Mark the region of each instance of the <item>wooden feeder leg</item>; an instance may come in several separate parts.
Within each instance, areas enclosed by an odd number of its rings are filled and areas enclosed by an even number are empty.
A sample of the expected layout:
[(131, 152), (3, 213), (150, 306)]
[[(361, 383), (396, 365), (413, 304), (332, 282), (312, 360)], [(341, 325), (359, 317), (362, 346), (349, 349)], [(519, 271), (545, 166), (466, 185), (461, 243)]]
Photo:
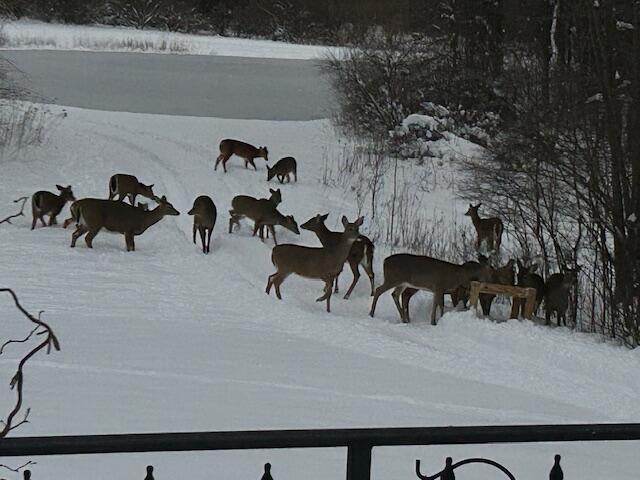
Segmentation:
[(477, 316), (477, 306), (479, 298), (480, 284), (479, 282), (473, 281), (472, 283), (471, 281), (470, 298), (470, 303), (476, 314)]
[(520, 298), (513, 296), (512, 299), (512, 305), (510, 317), (512, 319), (517, 319), (519, 315), (521, 300)]

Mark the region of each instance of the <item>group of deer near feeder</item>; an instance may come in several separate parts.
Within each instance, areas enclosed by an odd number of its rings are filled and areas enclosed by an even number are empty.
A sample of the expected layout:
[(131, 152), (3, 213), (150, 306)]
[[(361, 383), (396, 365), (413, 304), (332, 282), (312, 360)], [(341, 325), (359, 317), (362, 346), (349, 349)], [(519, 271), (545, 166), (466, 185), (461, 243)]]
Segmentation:
[[(353, 274), (353, 279), (343, 298), (349, 298), (359, 280), (361, 266), (369, 278), (373, 300), (369, 314), (373, 317), (379, 297), (389, 290), (402, 322), (409, 323), (409, 301), (420, 289), (432, 292), (431, 323), (435, 325), (439, 311), (443, 314), (445, 294), (450, 295), (454, 306), (468, 303), (470, 283), (474, 281), (535, 289), (535, 313), (544, 300), (546, 325), (555, 313), (558, 325), (565, 324), (570, 292), (577, 280), (577, 271), (567, 268), (544, 279), (536, 272), (537, 264), (511, 260), (496, 269), (490, 265), (490, 257), (499, 252), (504, 228), (500, 218), (481, 218), (478, 212), (481, 205), (470, 205), (465, 215), (470, 216), (477, 235), (478, 260), (457, 264), (430, 257), (405, 253), (390, 255), (383, 261), (383, 282), (375, 289), (374, 260), (374, 243), (359, 232), (365, 218), (360, 217), (351, 223), (345, 216), (340, 217), (344, 231), (330, 231), (325, 224), (329, 215), (319, 213), (302, 224), (301, 228), (315, 233), (322, 246), (316, 247), (277, 243), (275, 226), (280, 226), (296, 234), (301, 234), (293, 215), (285, 215), (278, 210), (283, 198), (280, 189), (269, 189), (270, 196), (266, 199), (240, 195), (232, 198), (228, 233), (232, 233), (243, 218), (253, 221), (253, 236), (258, 235), (262, 241), (271, 234), (274, 244), (270, 258), (277, 271), (267, 277), (266, 294), (273, 288), (278, 299), (282, 298), (281, 285), (292, 274), (324, 282), (323, 294), (316, 301), (326, 301), (326, 311), (330, 311), (331, 295), (339, 291), (338, 278), (347, 262)], [(110, 177), (108, 198), (90, 198), (76, 199), (70, 186), (57, 185), (58, 194), (40, 190), (32, 196), (32, 230), (39, 220), (46, 227), (45, 215), (49, 217), (48, 225), (57, 224), (56, 218), (67, 202), (72, 202), (70, 207), (71, 217), (64, 221), (64, 227), (75, 224), (71, 240), (71, 248), (82, 235), (88, 248), (92, 248), (95, 236), (103, 229), (124, 234), (127, 251), (135, 251), (134, 239), (165, 216), (180, 214), (164, 195), (160, 198), (153, 192), (153, 185), (142, 184), (135, 176), (119, 173)], [(188, 213), (193, 216), (193, 244), (199, 234), (203, 253), (208, 254), (217, 217), (217, 207), (208, 195), (199, 195)], [(254, 160), (261, 157), (268, 162), (268, 149), (232, 139), (225, 139), (219, 145), (220, 153), (216, 160), (214, 171), (221, 162), (225, 174), (227, 161), (234, 155), (243, 158), (246, 169), (250, 165), (257, 170)], [(291, 156), (280, 159), (272, 168), (267, 167), (267, 182), (275, 176), (280, 183), (297, 181), (297, 161)], [(494, 295), (481, 293), (479, 299), (484, 315), (489, 315)], [(152, 200), (158, 205), (150, 209), (147, 203), (136, 202), (137, 195)]]

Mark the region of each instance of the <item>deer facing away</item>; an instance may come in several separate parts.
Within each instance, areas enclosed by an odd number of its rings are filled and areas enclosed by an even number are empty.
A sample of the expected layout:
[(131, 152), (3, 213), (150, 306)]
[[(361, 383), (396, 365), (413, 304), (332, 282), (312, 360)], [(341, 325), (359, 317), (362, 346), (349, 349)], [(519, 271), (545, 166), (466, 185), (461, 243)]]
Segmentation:
[(116, 201), (91, 198), (82, 199), (74, 202), (71, 207), (72, 216), (76, 224), (76, 229), (72, 235), (71, 247), (75, 247), (77, 239), (86, 234), (85, 241), (88, 247), (92, 249), (92, 241), (102, 228), (124, 234), (127, 247), (127, 251), (135, 251), (134, 237), (143, 233), (150, 227), (167, 215), (179, 215), (178, 211), (168, 202), (165, 196), (157, 199), (158, 206), (152, 210), (145, 211), (144, 209)]
[(135, 200), (138, 194), (150, 199), (155, 199), (155, 196), (153, 192), (153, 184), (147, 185), (140, 183), (135, 176), (126, 174), (115, 174), (110, 178), (109, 185), (109, 200), (111, 200), (117, 196), (118, 196), (118, 201), (123, 201), (125, 197), (127, 197), (131, 205), (135, 205)]
[(275, 200), (281, 201), (280, 191), (270, 189), (272, 196), (268, 199), (257, 199), (253, 197), (242, 195), (234, 197), (232, 201), (232, 207), (229, 211), (230, 215), (229, 226), (229, 233), (232, 233), (234, 224), (239, 226), (239, 221), (245, 217), (252, 219), (254, 223), (253, 235), (259, 232), (261, 240), (264, 241), (263, 228), (265, 225), (270, 231), (277, 246), (277, 242), (274, 225), (279, 225), (299, 235), (299, 230), (293, 215), (285, 216), (276, 209)]
[(482, 254), (481, 250), (483, 243), (486, 247), (486, 254), (496, 253), (500, 250), (502, 234), (504, 230), (503, 221), (496, 217), (488, 218), (479, 218), (478, 210), (482, 203), (475, 205), (470, 204), (465, 216), (470, 216), (477, 233), (476, 250)]
[(436, 259), (431, 257), (408, 254), (396, 254), (386, 258), (383, 265), (384, 281), (375, 291), (369, 315), (373, 317), (378, 299), (383, 293), (391, 289), (395, 289), (392, 295), (395, 305), (406, 323), (403, 307), (399, 303), (401, 295), (406, 288), (412, 288), (418, 290), (430, 290), (434, 296), (432, 304), (431, 321), (432, 326), (436, 324), (437, 308), (444, 312), (444, 294), (452, 291), (461, 286), (467, 286), (471, 280), (488, 281), (491, 277), (492, 268), (487, 264), (469, 262), (459, 265)]
[(275, 175), (280, 183), (284, 183), (285, 178), (289, 184), (290, 180), (290, 175), (293, 174), (295, 182), (297, 182), (297, 163), (294, 157), (283, 157), (272, 167), (267, 166), (267, 181), (271, 180)]
[(212, 199), (209, 196), (203, 195), (196, 198), (194, 202), (191, 210), (189, 210), (188, 215), (193, 215), (193, 243), (196, 244), (196, 233), (199, 232), (202, 246), (203, 253), (210, 253), (210, 248), (211, 236), (213, 232), (217, 216), (217, 209)]
[(562, 324), (566, 327), (566, 312), (568, 308), (569, 300), (569, 293), (577, 281), (577, 277), (578, 269), (563, 268), (563, 273), (556, 273), (552, 275), (546, 280), (544, 288), (545, 318), (546, 325), (550, 324), (551, 315), (555, 313), (558, 327)]
[(253, 159), (262, 157), (268, 162), (268, 151), (267, 147), (262, 147), (257, 148), (250, 144), (238, 140), (230, 139), (223, 139), (219, 145), (220, 153), (216, 160), (214, 170), (216, 170), (221, 161), (225, 174), (227, 171), (226, 164), (230, 157), (234, 154), (244, 159), (245, 168), (248, 168), (249, 163), (256, 171), (257, 169)]
[[(528, 288), (534, 288), (536, 291), (536, 298), (533, 313), (536, 314), (543, 299), (545, 282), (543, 278), (535, 272), (538, 267), (538, 264), (528, 264), (517, 259), (518, 270), (517, 277), (517, 283), (519, 287)], [(513, 299), (518, 302), (517, 314), (524, 316), (525, 303), (524, 299)]]
[(60, 193), (57, 195), (48, 191), (39, 191), (33, 194), (31, 201), (33, 218), (32, 222), (31, 231), (35, 228), (36, 223), (39, 218), (43, 226), (47, 226), (44, 220), (44, 215), (49, 215), (49, 226), (57, 224), (57, 216), (67, 202), (76, 200), (74, 196), (70, 185), (66, 186), (56, 185)]
[[(359, 267), (361, 264), (370, 279), (371, 287), (371, 295), (374, 295), (374, 275), (373, 266), (374, 246), (370, 239), (363, 235), (359, 235), (353, 244), (346, 259), (353, 273), (353, 280), (344, 297), (348, 300), (360, 277)], [(322, 215), (317, 214), (299, 227), (314, 232), (324, 247), (331, 247), (337, 244), (340, 240), (342, 236), (342, 232), (335, 232), (330, 230), (326, 227), (325, 222), (329, 214)], [(343, 269), (341, 269), (335, 279), (335, 288), (334, 292), (338, 294), (338, 278)]]
[(280, 286), (288, 276), (294, 273), (305, 278), (321, 280), (325, 282), (324, 294), (315, 301), (326, 301), (326, 310), (330, 313), (330, 299), (332, 294), (334, 279), (343, 267), (352, 245), (356, 240), (359, 234), (359, 228), (365, 219), (361, 217), (354, 222), (349, 222), (347, 218), (343, 215), (342, 222), (344, 228), (339, 242), (329, 247), (310, 247), (288, 244), (276, 245), (272, 251), (272, 261), (277, 270), (274, 274), (269, 276), (265, 292), (269, 295), (272, 285), (275, 289), (277, 298), (281, 300)]

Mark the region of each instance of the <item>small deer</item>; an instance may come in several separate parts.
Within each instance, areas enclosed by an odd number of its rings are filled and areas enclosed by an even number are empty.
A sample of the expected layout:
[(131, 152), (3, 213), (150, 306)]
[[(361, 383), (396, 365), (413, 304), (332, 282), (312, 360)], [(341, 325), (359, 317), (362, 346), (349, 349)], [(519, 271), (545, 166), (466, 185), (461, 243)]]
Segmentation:
[(206, 254), (210, 252), (210, 246), (211, 238), (214, 228), (217, 216), (217, 209), (212, 199), (209, 196), (203, 195), (196, 198), (194, 202), (191, 210), (189, 210), (188, 215), (193, 215), (193, 243), (196, 244), (196, 232), (199, 232), (203, 251)]
[(284, 179), (286, 178), (288, 184), (290, 181), (290, 174), (293, 174), (295, 182), (297, 182), (297, 163), (294, 157), (283, 157), (272, 167), (267, 166), (267, 181), (270, 181), (275, 175), (281, 184), (284, 183)]
[[(374, 245), (369, 238), (360, 234), (353, 244), (347, 258), (347, 261), (353, 273), (353, 280), (343, 299), (348, 299), (360, 278), (359, 266), (362, 265), (370, 280), (371, 286), (371, 295), (374, 295), (374, 274), (373, 267)], [(325, 222), (329, 214), (322, 215), (317, 214), (299, 227), (314, 232), (324, 247), (332, 247), (340, 241), (343, 233), (331, 231), (326, 227)], [(335, 279), (335, 293), (339, 293), (338, 282), (338, 278), (343, 269), (341, 269)]]
[[(493, 270), (491, 276), (491, 283), (502, 285), (513, 286), (515, 283), (515, 261), (511, 258), (504, 266), (494, 269)], [(492, 303), (496, 296), (496, 295), (483, 293), (479, 295), (479, 299), (484, 316), (489, 316)]]
[[(533, 313), (537, 314), (540, 305), (543, 299), (545, 281), (539, 274), (533, 273), (537, 270), (538, 266), (536, 263), (528, 265), (524, 262), (517, 260), (518, 269), (517, 278), (517, 286), (524, 288), (534, 288), (536, 291), (536, 299)], [(518, 302), (518, 306), (517, 311), (518, 315), (524, 316), (525, 303), (524, 299), (514, 299), (514, 302)]]
[[(410, 323), (409, 308), (410, 299), (419, 291), (416, 289), (410, 288), (396, 287), (392, 293), (392, 297), (396, 298), (400, 297), (401, 308), (399, 312), (401, 319), (406, 323)], [(464, 286), (462, 285), (450, 290), (443, 292), (450, 295), (453, 307), (456, 307), (461, 301), (465, 309), (471, 293), (468, 285)], [(479, 255), (479, 261), (468, 261), (461, 265), (468, 267), (474, 267), (478, 268), (481, 265), (488, 265), (488, 259), (482, 255)], [(398, 302), (394, 302), (397, 308)]]
[(546, 281), (544, 286), (545, 318), (545, 324), (549, 326), (551, 315), (555, 312), (558, 327), (562, 324), (566, 327), (566, 312), (568, 308), (570, 291), (577, 282), (577, 276), (579, 269), (572, 269), (564, 267), (563, 273), (556, 273), (550, 276)]
[(492, 268), (487, 264), (474, 264), (473, 262), (459, 265), (436, 259), (431, 257), (408, 254), (395, 254), (386, 258), (383, 263), (384, 281), (375, 291), (369, 316), (373, 317), (378, 299), (386, 290), (395, 289), (392, 296), (396, 306), (402, 317), (403, 322), (408, 322), (399, 299), (406, 288), (412, 288), (418, 290), (430, 290), (434, 294), (431, 316), (431, 324), (436, 325), (437, 309), (444, 311), (444, 293), (453, 291), (460, 286), (468, 287), (471, 280), (489, 281), (491, 277)]
[(32, 223), (31, 230), (35, 229), (36, 222), (39, 218), (43, 227), (47, 225), (44, 220), (44, 215), (49, 215), (49, 226), (57, 224), (57, 216), (67, 202), (72, 202), (76, 200), (74, 196), (70, 185), (66, 186), (56, 185), (60, 193), (57, 195), (48, 191), (39, 191), (33, 194), (31, 201), (33, 218)]
[(267, 147), (262, 147), (257, 148), (247, 143), (238, 140), (230, 139), (223, 139), (219, 145), (220, 153), (217, 158), (214, 170), (217, 170), (218, 165), (221, 161), (225, 173), (227, 172), (226, 163), (233, 154), (234, 154), (244, 159), (245, 168), (248, 168), (249, 163), (256, 171), (257, 169), (253, 159), (261, 157), (268, 161), (268, 151)]
[(77, 239), (86, 234), (85, 239), (88, 248), (92, 248), (92, 241), (102, 228), (124, 234), (126, 243), (127, 251), (135, 251), (134, 237), (142, 234), (150, 227), (167, 215), (175, 216), (180, 214), (167, 200), (165, 196), (157, 199), (158, 206), (152, 210), (146, 211), (141, 208), (135, 207), (122, 202), (102, 199), (88, 198), (75, 201), (71, 206), (71, 213), (76, 225), (76, 229), (72, 235), (71, 248), (75, 247)]
[(110, 178), (109, 185), (109, 200), (111, 200), (118, 195), (118, 201), (123, 201), (125, 197), (127, 197), (131, 205), (135, 205), (135, 200), (138, 194), (147, 198), (156, 200), (153, 191), (153, 184), (149, 185), (145, 185), (139, 182), (135, 176), (126, 174), (115, 174)]
[(330, 299), (332, 294), (334, 280), (343, 267), (353, 244), (359, 236), (359, 228), (365, 219), (361, 217), (351, 224), (344, 215), (341, 220), (344, 228), (339, 242), (329, 247), (308, 247), (290, 244), (276, 245), (272, 251), (272, 261), (277, 270), (273, 275), (269, 275), (265, 293), (269, 294), (273, 285), (278, 299), (282, 299), (280, 287), (286, 278), (293, 273), (306, 278), (325, 281), (324, 294), (315, 300), (319, 302), (326, 301), (326, 310), (330, 313)]
[(481, 249), (484, 242), (487, 254), (497, 253), (500, 249), (502, 236), (504, 228), (502, 220), (496, 217), (482, 219), (477, 212), (482, 203), (475, 205), (470, 204), (465, 216), (470, 216), (477, 233), (476, 250), (481, 253)]
[(254, 221), (253, 237), (259, 232), (260, 239), (264, 241), (263, 227), (267, 227), (271, 232), (275, 244), (277, 245), (277, 240), (275, 234), (275, 225), (280, 225), (294, 233), (299, 234), (299, 230), (296, 222), (292, 215), (286, 216), (281, 214), (275, 207), (281, 200), (280, 190), (270, 190), (272, 196), (268, 199), (257, 199), (253, 197), (242, 195), (234, 197), (232, 201), (232, 209), (229, 210), (230, 215), (229, 226), (229, 233), (232, 233), (233, 227), (235, 225), (239, 226), (239, 221), (246, 216)]

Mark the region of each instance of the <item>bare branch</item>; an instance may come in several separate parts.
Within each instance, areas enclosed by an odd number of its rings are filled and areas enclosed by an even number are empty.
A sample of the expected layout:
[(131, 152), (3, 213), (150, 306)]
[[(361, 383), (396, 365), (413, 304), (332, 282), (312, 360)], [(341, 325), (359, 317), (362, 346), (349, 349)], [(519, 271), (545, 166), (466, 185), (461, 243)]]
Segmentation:
[[(10, 382), (10, 388), (16, 391), (16, 403), (5, 420), (1, 422), (3, 427), (0, 431), (0, 438), (5, 437), (9, 432), (23, 424), (28, 422), (28, 417), (31, 409), (26, 409), (23, 419), (17, 423), (14, 423), (16, 417), (21, 411), (23, 402), (24, 368), (25, 364), (36, 354), (40, 351), (46, 348), (47, 354), (50, 353), (52, 348), (59, 352), (60, 346), (58, 339), (49, 325), (40, 319), (40, 314), (37, 319), (25, 309), (20, 303), (17, 296), (13, 290), (8, 288), (0, 288), (0, 293), (5, 292), (10, 294), (17, 309), (29, 320), (36, 325), (36, 330), (40, 328), (44, 329), (37, 335), (45, 335), (45, 339), (30, 351), (20, 360), (17, 370)], [(29, 336), (30, 336), (36, 331), (34, 330)]]
[(29, 461), (25, 463), (24, 464), (17, 467), (11, 467), (7, 465), (1, 464), (0, 463), (0, 468), (4, 468), (12, 472), (19, 473), (20, 471), (28, 466), (37, 464), (38, 463), (33, 461)]
[(28, 197), (24, 196), (12, 201), (15, 203), (22, 202), (22, 204), (19, 212), (16, 214), (11, 215), (1, 220), (0, 219), (0, 224), (5, 223), (5, 222), (11, 224), (11, 219), (16, 218), (22, 216), (24, 216), (24, 209), (26, 202), (28, 199)]

